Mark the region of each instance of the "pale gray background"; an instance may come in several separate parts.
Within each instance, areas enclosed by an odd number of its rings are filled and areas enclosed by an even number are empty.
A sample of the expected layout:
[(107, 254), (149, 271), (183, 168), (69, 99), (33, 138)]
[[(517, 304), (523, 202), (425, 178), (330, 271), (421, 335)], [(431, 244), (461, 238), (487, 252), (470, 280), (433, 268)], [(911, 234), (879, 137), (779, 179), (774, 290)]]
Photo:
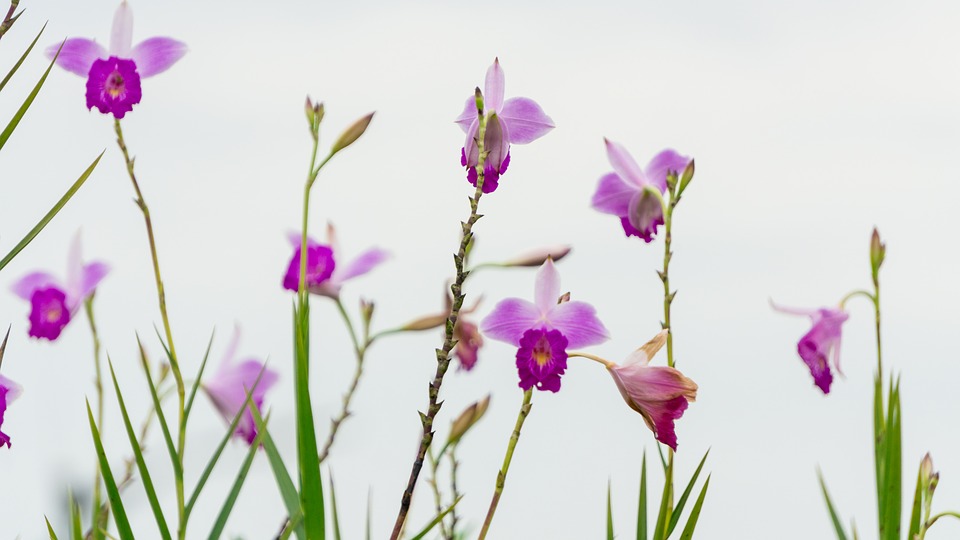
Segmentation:
[[(501, 259), (533, 246), (568, 241), (576, 250), (561, 266), (564, 289), (595, 304), (614, 338), (593, 352), (618, 360), (656, 333), (661, 315), (661, 287), (656, 275), (663, 246), (623, 238), (615, 219), (589, 209), (597, 178), (608, 169), (601, 137), (619, 140), (642, 162), (667, 145), (696, 157), (698, 174), (677, 215), (672, 279), (680, 291), (674, 309), (678, 366), (701, 385), (698, 399), (679, 424), (678, 478), (685, 479), (710, 446), (711, 489), (699, 525), (700, 538), (828, 538), (832, 535), (814, 472), (822, 466), (845, 522), (855, 518), (863, 538), (875, 537), (870, 421), (874, 353), (870, 305), (854, 300), (842, 350), (846, 375), (826, 398), (816, 390), (794, 347), (808, 323), (771, 312), (768, 297), (790, 305), (826, 305), (869, 283), (867, 244), (871, 227), (879, 226), (890, 248), (883, 277), (887, 365), (903, 373), (905, 484), (912, 485), (918, 461), (929, 449), (942, 476), (935, 509), (960, 502), (957, 367), (957, 175), (960, 7), (949, 2), (659, 2), (455, 3), (134, 2), (135, 40), (166, 34), (187, 41), (191, 51), (173, 70), (143, 82), (144, 99), (123, 123), (155, 221), (176, 341), (187, 373), (194, 371), (212, 328), (219, 330), (213, 360), (217, 361), (234, 322), (244, 326), (243, 354), (269, 356), (283, 378), (269, 396), (275, 436), (292, 465), (294, 446), (289, 295), (278, 287), (289, 256), (285, 232), (297, 228), (309, 146), (301, 105), (307, 93), (327, 103), (323, 135), (328, 144), (347, 123), (371, 110), (379, 111), (365, 138), (332, 162), (315, 188), (311, 232), (320, 236), (327, 219), (336, 222), (348, 253), (378, 244), (394, 251), (393, 261), (343, 291), (353, 313), (360, 294), (378, 300), (377, 329), (438, 309), (470, 191), (457, 160), (463, 136), (452, 121), (496, 55), (507, 73), (507, 96), (532, 96), (554, 118), (558, 129), (529, 147), (517, 147), (500, 191), (483, 199), (476, 260)], [(114, 270), (99, 289), (97, 307), (103, 338), (137, 418), (147, 409), (147, 399), (135, 355), (135, 331), (158, 356), (152, 325), (160, 322), (143, 225), (113, 139), (111, 119), (84, 108), (84, 79), (57, 69), (1, 155), (0, 248), (6, 252), (99, 151), (108, 151), (89, 183), (40, 237), (0, 277), (0, 324), (14, 324), (4, 374), (22, 383), (26, 393), (9, 410), (4, 429), (14, 437), (14, 449), (0, 451), (0, 537), (42, 538), (44, 512), (61, 524), (65, 487), (88, 485), (94, 458), (82, 399), (92, 394), (91, 339), (81, 315), (54, 345), (26, 338), (28, 306), (6, 290), (14, 279), (36, 267), (62, 273), (69, 239), (82, 226), (88, 256), (109, 261)], [(632, 537), (641, 454), (655, 452), (652, 437), (599, 366), (573, 360), (559, 395), (536, 394), (492, 533), (495, 538), (595, 539), (603, 534), (605, 484), (612, 482), (618, 537)], [(431, 332), (385, 340), (372, 348), (352, 419), (342, 429), (329, 464), (336, 475), (345, 536), (360, 538), (367, 493), (372, 493), (375, 538), (387, 536), (420, 434), (415, 408), (423, 408), (439, 335)], [(482, 520), (520, 399), (510, 346), (489, 342), (474, 373), (447, 376), (439, 433), (465, 404), (493, 391), (491, 410), (462, 448), (462, 512), (475, 527)], [(46, 19), (45, 45), (72, 34), (107, 41), (115, 1), (24, 3), (28, 11), (0, 46), (0, 66), (10, 66)], [(354, 368), (346, 335), (330, 302), (315, 302), (314, 397), (321, 435)], [(272, 537), (284, 512), (265, 459), (258, 458), (229, 524), (228, 531), (251, 539)], [(190, 538), (204, 537), (246, 448), (231, 443), (191, 523)], [(224, 427), (205, 398), (200, 400), (189, 434), (187, 468), (191, 487)], [(467, 294), (486, 297), (481, 316), (501, 297), (531, 295), (533, 271), (478, 274)], [(34, 54), (3, 94), (0, 118), (9, 118), (46, 64)], [(173, 489), (158, 431), (154, 430), (148, 457), (171, 520)], [(154, 538), (152, 518), (138, 483), (126, 492), (139, 537)], [(117, 464), (128, 452), (115, 407), (109, 408), (107, 452)], [(429, 520), (432, 500), (423, 481), (410, 526)], [(944, 521), (927, 538), (956, 538), (960, 525)], [(658, 490), (660, 473), (651, 459), (651, 490)]]

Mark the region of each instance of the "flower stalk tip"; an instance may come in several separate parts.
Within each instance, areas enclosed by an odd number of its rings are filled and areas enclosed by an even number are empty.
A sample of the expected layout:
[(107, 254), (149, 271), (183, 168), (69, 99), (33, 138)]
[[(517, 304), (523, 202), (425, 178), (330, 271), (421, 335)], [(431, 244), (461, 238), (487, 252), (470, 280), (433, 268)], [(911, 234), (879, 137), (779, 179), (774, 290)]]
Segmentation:
[(878, 287), (879, 271), (885, 259), (885, 252), (886, 248), (885, 244), (881, 242), (880, 236), (877, 229), (874, 227), (871, 237), (870, 254), (873, 284)]
[(330, 156), (332, 156), (341, 150), (351, 145), (363, 135), (368, 127), (375, 113), (371, 112), (358, 120), (344, 131), (332, 147), (330, 151)]
[(492, 396), (488, 394), (487, 396), (480, 400), (471, 404), (453, 421), (450, 433), (448, 437), (447, 445), (457, 444), (462, 437), (483, 417), (487, 410)]

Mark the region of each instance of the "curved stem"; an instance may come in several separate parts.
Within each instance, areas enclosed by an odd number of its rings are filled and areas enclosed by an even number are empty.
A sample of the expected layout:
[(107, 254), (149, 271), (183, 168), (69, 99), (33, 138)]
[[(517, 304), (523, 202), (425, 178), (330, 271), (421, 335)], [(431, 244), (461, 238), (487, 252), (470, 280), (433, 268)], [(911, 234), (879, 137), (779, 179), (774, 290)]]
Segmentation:
[(609, 361), (597, 356), (591, 354), (578, 351), (574, 351), (566, 353), (568, 358), (575, 357), (579, 357), (591, 360), (601, 364), (610, 369), (618, 365), (613, 362)]
[(952, 517), (960, 520), (960, 513), (952, 511), (946, 511), (937, 514), (932, 517), (925, 523), (923, 528), (924, 532), (932, 526), (938, 520), (943, 517)]
[(341, 424), (350, 416), (349, 407), (363, 372), (363, 366), (369, 339), (365, 345), (360, 344), (352, 323), (340, 299), (336, 297), (335, 302), (349, 332), (354, 348), (356, 359), (356, 367), (352, 381), (342, 400), (342, 408), (340, 412), (331, 422), (331, 430), (320, 454), (319, 459), (321, 463), (326, 460)]
[(515, 448), (519, 439), (522, 426), (531, 409), (532, 388), (525, 391), (522, 404), (519, 412), (515, 427), (510, 439), (502, 467), (498, 473), (495, 490), (481, 531), (478, 540), (484, 540), (488, 531), (504, 488), (505, 481)]
[(867, 291), (863, 290), (857, 290), (848, 294), (842, 298), (839, 304), (841, 310), (845, 308), (846, 303), (850, 300), (858, 296), (862, 296), (869, 299), (872, 303), (876, 303), (876, 300), (873, 294)]
[[(84, 303), (85, 310), (88, 320), (93, 342), (93, 356), (95, 371), (95, 383), (97, 414), (97, 424), (102, 433), (104, 422), (104, 407), (101, 358), (101, 344), (94, 316), (93, 305), (94, 295), (91, 295)], [(98, 519), (101, 505), (101, 468), (98, 460), (96, 464), (93, 488), (93, 500), (92, 519), (94, 524), (101, 526)]]

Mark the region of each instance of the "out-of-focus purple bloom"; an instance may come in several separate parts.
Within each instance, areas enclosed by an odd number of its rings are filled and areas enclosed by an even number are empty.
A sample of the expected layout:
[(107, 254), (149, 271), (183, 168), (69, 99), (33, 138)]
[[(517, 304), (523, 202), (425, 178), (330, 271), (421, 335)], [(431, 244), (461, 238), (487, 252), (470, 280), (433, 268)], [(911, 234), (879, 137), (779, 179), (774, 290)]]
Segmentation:
[(566, 367), (566, 347), (578, 348), (600, 343), (608, 339), (607, 330), (596, 316), (594, 308), (585, 302), (560, 302), (560, 277), (551, 259), (547, 260), (537, 272), (535, 287), (534, 302), (513, 298), (501, 300), (481, 323), (481, 331), (489, 337), (517, 346), (517, 362), (520, 378), (520, 387), (526, 390), (535, 385), (541, 390), (559, 391), (561, 377)]
[(459, 369), (467, 371), (471, 371), (477, 363), (479, 350), (483, 345), (483, 339), (476, 324), (464, 319), (460, 317), (454, 329), (454, 336), (457, 342), (454, 352), (459, 361)]
[(629, 356), (622, 365), (609, 364), (608, 369), (626, 403), (641, 415), (657, 440), (677, 451), (677, 439), (675, 431), (675, 421), (681, 418), (689, 403), (695, 401), (698, 388), (697, 384), (674, 368), (665, 366), (650, 366), (649, 362), (666, 341), (668, 330), (664, 330), (649, 342)]
[(109, 271), (109, 267), (104, 263), (97, 261), (84, 264), (82, 258), (82, 247), (79, 232), (74, 238), (69, 251), (66, 284), (62, 283), (49, 273), (43, 272), (33, 272), (25, 276), (13, 284), (12, 291), (18, 296), (31, 303), (31, 312), (29, 318), (31, 325), (29, 335), (33, 337), (55, 340), (83, 303), (94, 291), (98, 284)]
[[(553, 121), (536, 102), (528, 98), (517, 97), (504, 100), (505, 77), (497, 58), (494, 63), (487, 71), (483, 93), (485, 113), (488, 119), (484, 140), (484, 148), (488, 152), (484, 167), (483, 193), (490, 193), (497, 189), (499, 176), (505, 173), (510, 161), (510, 145), (529, 143), (543, 136), (554, 127)], [(479, 123), (475, 96), (471, 95), (467, 100), (463, 112), (455, 121), (467, 135), (461, 154), (461, 165), (467, 167), (467, 177), (471, 184), (476, 185), (477, 179), (476, 167), (479, 160), (479, 149), (476, 139), (478, 135)]]
[[(336, 262), (342, 253), (336, 238), (335, 230), (332, 225), (328, 225), (328, 245), (317, 243), (311, 236), (307, 240), (307, 270), (305, 284), (310, 293), (337, 298), (344, 282), (367, 273), (388, 259), (389, 253), (378, 248), (369, 249), (346, 263), (340, 264)], [(298, 291), (301, 261), (302, 236), (298, 233), (291, 233), (288, 239), (295, 250), (283, 280), (283, 287), (289, 290)]]
[(601, 177), (591, 203), (595, 210), (619, 217), (626, 236), (636, 236), (648, 243), (652, 241), (659, 226), (663, 224), (664, 213), (662, 194), (667, 190), (667, 176), (669, 172), (682, 173), (692, 159), (679, 154), (673, 150), (663, 150), (652, 159), (645, 169), (641, 169), (637, 163), (622, 145), (605, 139), (607, 157), (615, 171), (606, 174)]
[[(6, 410), (13, 401), (18, 398), (22, 391), (22, 387), (13, 381), (0, 374), (0, 429), (2, 427)], [(0, 446), (6, 445), (9, 449), (11, 446), (11, 438), (4, 432), (0, 430)]]
[(118, 7), (114, 16), (109, 49), (106, 49), (95, 41), (84, 38), (69, 38), (63, 44), (61, 49), (60, 43), (47, 48), (46, 54), (52, 59), (60, 49), (57, 64), (71, 72), (87, 78), (86, 89), (86, 101), (88, 109), (95, 107), (103, 114), (112, 114), (118, 119), (122, 119), (142, 97), (140, 79), (158, 74), (168, 69), (186, 53), (187, 49), (184, 43), (165, 37), (154, 37), (143, 41), (134, 46), (132, 42), (133, 15), (125, 0)]
[[(258, 410), (262, 410), (265, 394), (277, 382), (278, 374), (273, 370), (265, 367), (264, 362), (251, 358), (238, 363), (234, 362), (240, 334), (237, 328), (218, 370), (212, 378), (203, 384), (203, 388), (227, 423), (231, 423), (238, 413), (247, 406), (246, 396), (249, 391), (252, 399)], [(252, 444), (257, 436), (256, 424), (252, 413), (248, 408), (244, 411), (233, 435), (244, 439), (248, 445)]]
[(824, 394), (829, 393), (833, 377), (830, 367), (831, 362), (837, 371), (842, 374), (839, 363), (842, 325), (850, 316), (841, 309), (835, 308), (803, 309), (785, 307), (772, 304), (775, 310), (785, 313), (810, 317), (812, 324), (811, 329), (804, 335), (800, 339), (797, 347), (799, 355), (810, 370), (816, 386), (820, 388)]

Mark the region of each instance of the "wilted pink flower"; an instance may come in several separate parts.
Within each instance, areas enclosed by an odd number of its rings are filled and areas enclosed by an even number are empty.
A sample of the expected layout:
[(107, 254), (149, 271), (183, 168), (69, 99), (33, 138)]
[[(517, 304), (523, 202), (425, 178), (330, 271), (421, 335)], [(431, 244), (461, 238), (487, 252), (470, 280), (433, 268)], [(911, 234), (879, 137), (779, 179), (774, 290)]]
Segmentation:
[[(554, 127), (553, 121), (536, 102), (528, 98), (518, 97), (504, 100), (505, 78), (497, 58), (494, 63), (487, 71), (483, 93), (485, 113), (488, 119), (483, 145), (488, 154), (484, 166), (484, 176), (483, 193), (491, 193), (498, 187), (498, 177), (506, 172), (510, 159), (510, 145), (529, 143), (543, 136)], [(461, 152), (461, 165), (467, 167), (467, 180), (476, 186), (477, 178), (476, 168), (479, 160), (479, 149), (476, 139), (478, 135), (479, 123), (475, 96), (471, 95), (467, 100), (463, 112), (455, 121), (466, 132), (466, 140)]]
[[(247, 407), (246, 395), (250, 391), (252, 399), (258, 410), (262, 410), (265, 394), (277, 382), (278, 374), (273, 370), (265, 367), (264, 362), (251, 358), (238, 363), (234, 362), (240, 334), (237, 328), (216, 374), (202, 386), (217, 409), (229, 425), (240, 411)], [(246, 408), (237, 426), (234, 435), (244, 439), (249, 446), (257, 437), (256, 425), (252, 412)]]
[(850, 316), (841, 309), (833, 308), (807, 309), (789, 308), (772, 304), (773, 309), (781, 312), (790, 314), (808, 316), (812, 322), (812, 328), (799, 340), (797, 348), (799, 355), (809, 368), (815, 383), (825, 394), (829, 393), (833, 377), (830, 367), (831, 361), (838, 373), (842, 373), (839, 363), (842, 325)]
[(548, 259), (538, 271), (535, 284), (534, 302), (513, 298), (501, 300), (481, 323), (481, 331), (488, 336), (518, 347), (516, 358), (521, 388), (527, 390), (534, 386), (541, 390), (559, 391), (560, 377), (566, 369), (567, 347), (578, 348), (603, 342), (608, 338), (607, 330), (596, 316), (594, 307), (584, 302), (566, 302), (558, 303), (561, 297), (559, 275), (552, 261)]
[(454, 329), (454, 336), (457, 342), (454, 352), (459, 361), (459, 369), (469, 371), (473, 369), (477, 362), (478, 358), (478, 353), (483, 344), (483, 339), (476, 324), (464, 319), (460, 317)]
[[(118, 119), (122, 119), (142, 97), (140, 79), (161, 73), (170, 67), (186, 53), (187, 49), (184, 43), (165, 37), (152, 37), (133, 46), (132, 41), (133, 18), (131, 9), (124, 0), (115, 12), (111, 34), (109, 51), (93, 40), (82, 38), (70, 38), (65, 41), (57, 59), (57, 64), (69, 71), (87, 78), (86, 89), (86, 102), (89, 110), (96, 106), (102, 114), (112, 114)], [(47, 56), (53, 59), (60, 47), (60, 43), (47, 48)]]
[(623, 398), (630, 407), (640, 413), (648, 427), (652, 430), (657, 440), (676, 451), (677, 447), (677, 439), (675, 431), (675, 421), (681, 418), (689, 403), (695, 401), (698, 388), (697, 384), (674, 368), (665, 366), (650, 366), (649, 362), (666, 341), (668, 330), (663, 330), (655, 338), (627, 357), (623, 365), (609, 364), (608, 368)]
[(641, 169), (633, 158), (622, 145), (604, 138), (608, 159), (615, 170), (601, 177), (591, 203), (593, 208), (601, 212), (618, 216), (626, 236), (637, 236), (650, 243), (657, 232), (658, 227), (664, 222), (662, 194), (667, 190), (667, 176), (670, 171), (678, 174), (684, 171), (691, 159), (672, 150), (663, 150), (652, 159), (645, 169)]
[(99, 262), (83, 263), (81, 242), (79, 232), (74, 238), (69, 250), (66, 283), (62, 283), (50, 274), (45, 272), (33, 272), (25, 276), (13, 284), (12, 291), (25, 300), (31, 302), (31, 312), (29, 318), (31, 324), (29, 335), (33, 337), (55, 340), (83, 303), (94, 291), (96, 287), (109, 271), (109, 267), (105, 263)]
[[(331, 223), (328, 227), (328, 245), (320, 244), (309, 236), (307, 240), (307, 254), (306, 287), (310, 293), (337, 298), (344, 282), (367, 273), (388, 259), (389, 253), (378, 248), (369, 249), (353, 259), (341, 265), (337, 265), (337, 260), (342, 254), (336, 236), (334, 227)], [(288, 290), (297, 291), (299, 287), (301, 260), (302, 236), (298, 233), (291, 233), (288, 238), (295, 251), (283, 280), (283, 287)]]
[[(22, 387), (13, 381), (0, 374), (0, 429), (2, 426), (6, 410), (13, 401), (17, 399), (22, 392)], [(9, 449), (11, 446), (11, 438), (5, 433), (0, 430), (0, 446), (6, 445)]]

